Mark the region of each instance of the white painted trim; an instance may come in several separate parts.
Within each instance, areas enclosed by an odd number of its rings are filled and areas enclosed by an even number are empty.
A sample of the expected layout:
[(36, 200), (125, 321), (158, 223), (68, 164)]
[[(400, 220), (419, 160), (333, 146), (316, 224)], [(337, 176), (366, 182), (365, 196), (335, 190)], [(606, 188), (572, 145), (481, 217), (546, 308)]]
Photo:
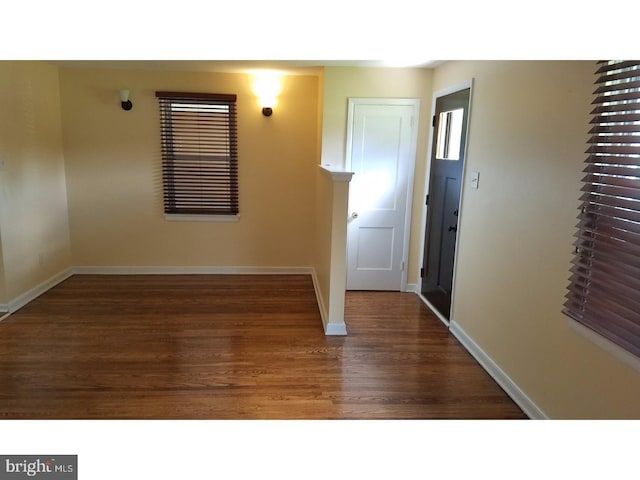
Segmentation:
[[(471, 128), (471, 122), (473, 111), (472, 107), (473, 95), (473, 78), (453, 87), (457, 91), (469, 88), (468, 113), (465, 142), (465, 156), (462, 173), (460, 195), (458, 207), (458, 230), (459, 232), (464, 218), (464, 211), (462, 207), (465, 196), (465, 188), (467, 176), (469, 152), (469, 140)], [(454, 249), (454, 265), (452, 279), (451, 306), (450, 307), (450, 320), (455, 319), (455, 301), (454, 303), (457, 276), (459, 244), (461, 235), (457, 234)]]
[(450, 323), (448, 319), (438, 311), (438, 310), (427, 298), (423, 296), (421, 292), (418, 292), (418, 295), (422, 302), (426, 304), (427, 307), (431, 310), (433, 314), (437, 316), (444, 325), (448, 328), (450, 327)]
[(346, 325), (344, 322), (340, 323), (329, 323), (329, 314), (323, 300), (318, 279), (314, 268), (312, 268), (311, 274), (317, 301), (325, 333), (325, 335), (347, 335)]
[(352, 143), (352, 132), (354, 117), (354, 108), (356, 105), (405, 106), (409, 106), (413, 108), (413, 119), (410, 156), (407, 171), (407, 188), (405, 202), (406, 202), (404, 224), (404, 233), (401, 262), (405, 265), (401, 272), (401, 280), (399, 291), (406, 291), (408, 274), (410, 237), (411, 233), (411, 225), (413, 198), (413, 188), (415, 173), (419, 127), (421, 99), (417, 98), (373, 98), (367, 97), (363, 98), (351, 97), (348, 100), (348, 117), (347, 121), (345, 163), (347, 171), (352, 169), (351, 161)]
[(346, 324), (344, 323), (327, 323), (325, 330), (325, 336), (342, 336), (347, 335)]
[(0, 304), (0, 322), (4, 319), (53, 287), (75, 274), (82, 275), (189, 275), (195, 274), (210, 275), (216, 274), (227, 275), (286, 275), (307, 274), (311, 275), (317, 302), (326, 335), (347, 335), (345, 324), (328, 323), (328, 314), (321, 295), (315, 269), (311, 267), (218, 267), (211, 266), (201, 267), (190, 266), (186, 267), (172, 266), (121, 266), (117, 267), (107, 266), (80, 266), (70, 268), (56, 275), (13, 300), (8, 305)]
[(640, 372), (640, 359), (631, 353), (589, 328), (568, 317), (568, 321), (570, 328), (620, 361), (624, 363), (638, 372)]
[(416, 293), (418, 292), (417, 288), (417, 284), (409, 283), (408, 283), (403, 291), (405, 292), (412, 293)]
[(331, 178), (335, 182), (350, 182), (355, 172), (348, 171), (339, 167), (334, 166), (328, 164), (324, 165), (318, 165), (323, 173)]
[(47, 291), (70, 277), (73, 273), (71, 267), (53, 276), (9, 302), (8, 309), (10, 313), (13, 313), (26, 305)]
[(326, 331), (327, 324), (328, 318), (328, 312), (324, 303), (322, 296), (318, 279), (314, 268), (312, 268), (311, 274), (315, 293), (317, 302), (323, 325), (324, 330)]
[(240, 221), (240, 214), (234, 215), (204, 215), (182, 214), (164, 214), (164, 219), (167, 221), (197, 222), (212, 222), (225, 223), (223, 222), (232, 223)]
[[(435, 115), (436, 105), (437, 99), (444, 96), (466, 89), (470, 89), (469, 98), (469, 108), (465, 141), (465, 160), (463, 166), (459, 204), (459, 209), (458, 226), (462, 221), (463, 211), (461, 207), (463, 202), (464, 188), (466, 177), (466, 171), (468, 163), (469, 135), (472, 111), (473, 87), (474, 78), (467, 80), (434, 92), (432, 96), (431, 115)], [(432, 152), (434, 147), (433, 143), (434, 129), (433, 122), (430, 122), (427, 155), (425, 182), (424, 191), (427, 196), (429, 193), (429, 185), (430, 181)], [(421, 228), (421, 233), (420, 266), (424, 265), (425, 238), (427, 225), (426, 221), (428, 208), (422, 201)], [(458, 249), (459, 236), (456, 236), (456, 241), (454, 253), (454, 268), (452, 280), (452, 301), (450, 313), (450, 319), (454, 319), (454, 304), (453, 300), (455, 292), (457, 263), (459, 248)], [(442, 319), (444, 318), (423, 296), (422, 298), (438, 316)], [(422, 276), (418, 281), (418, 291), (422, 291)]]
[(460, 342), (465, 348), (523, 411), (530, 419), (548, 419), (547, 415), (521, 390), (518, 386), (493, 360), (481, 347), (476, 344), (473, 340), (455, 321), (450, 321), (450, 331)]
[(193, 275), (197, 274), (208, 275), (212, 275), (216, 274), (225, 275), (238, 274), (257, 275), (262, 274), (266, 275), (291, 274), (312, 274), (313, 270), (312, 267), (269, 267), (237, 266), (79, 266), (72, 269), (74, 274), (117, 275)]
[(441, 97), (469, 88), (469, 89), (473, 89), (473, 78), (472, 78), (436, 91), (433, 93), (432, 114), (435, 110), (435, 99)]
[(72, 268), (73, 274), (116, 275), (210, 275), (218, 274), (223, 275), (283, 275), (302, 274), (311, 275), (322, 322), (326, 335), (346, 335), (346, 324), (328, 323), (328, 314), (321, 295), (314, 267), (242, 267), (234, 266), (222, 267), (208, 266), (204, 267), (190, 266), (136, 266), (130, 267), (122, 266), (118, 267), (106, 266), (82, 266)]

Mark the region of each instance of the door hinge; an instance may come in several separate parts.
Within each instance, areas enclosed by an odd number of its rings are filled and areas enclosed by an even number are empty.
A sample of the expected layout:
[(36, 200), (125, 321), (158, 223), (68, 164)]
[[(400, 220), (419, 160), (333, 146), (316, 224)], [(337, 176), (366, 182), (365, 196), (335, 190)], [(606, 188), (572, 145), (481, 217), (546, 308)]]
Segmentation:
[(424, 267), (421, 267), (420, 270), (420, 277), (423, 278), (424, 278)]
[(427, 194), (426, 196), (425, 205), (428, 205), (429, 203), (429, 195)]
[(437, 116), (433, 115), (432, 120), (432, 127), (435, 127), (436, 123), (436, 117)]
[(405, 263), (406, 262), (402, 261), (401, 266), (401, 271), (404, 271), (405, 267)]

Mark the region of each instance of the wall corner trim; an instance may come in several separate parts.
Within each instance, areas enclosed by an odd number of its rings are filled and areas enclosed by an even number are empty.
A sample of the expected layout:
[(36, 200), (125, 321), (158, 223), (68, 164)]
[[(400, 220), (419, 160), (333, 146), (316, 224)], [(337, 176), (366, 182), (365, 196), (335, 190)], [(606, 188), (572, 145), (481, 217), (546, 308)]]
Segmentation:
[(72, 273), (82, 275), (90, 274), (99, 275), (214, 275), (267, 275), (308, 274), (312, 273), (312, 267), (285, 267), (273, 266), (267, 267), (245, 266), (77, 266), (72, 268)]
[(72, 268), (69, 268), (56, 274), (17, 297), (9, 302), (8, 307), (8, 312), (13, 313), (20, 309), (44, 293), (57, 285), (72, 276), (73, 272)]
[(548, 419), (547, 415), (521, 390), (518, 386), (493, 360), (487, 353), (482, 350), (464, 330), (454, 321), (450, 321), (450, 331), (460, 342), (467, 350), (511, 398), (524, 412), (531, 419), (535, 419), (539, 420)]
[(325, 333), (325, 335), (347, 335), (346, 325), (344, 322), (340, 323), (329, 323), (329, 314), (323, 300), (319, 282), (316, 275), (315, 269), (312, 268), (311, 274), (317, 301)]
[(324, 329), (326, 330), (328, 319), (328, 312), (324, 303), (320, 289), (320, 285), (316, 273), (315, 268), (311, 268), (311, 273), (314, 289), (319, 310)]
[(347, 171), (339, 167), (328, 165), (318, 165), (323, 173), (331, 177), (334, 182), (350, 182), (355, 172)]
[(317, 302), (324, 330), (326, 335), (346, 335), (346, 324), (328, 323), (329, 314), (323, 302), (319, 284), (314, 267), (281, 267), (277, 266), (267, 267), (226, 266), (222, 267), (218, 266), (77, 266), (72, 269), (73, 274), (83, 275), (87, 274), (102, 275), (164, 275), (197, 274), (209, 275), (213, 274), (232, 275), (237, 274), (252, 275), (305, 274), (311, 275)]
[(332, 336), (347, 335), (346, 324), (344, 323), (328, 323), (325, 327), (325, 335)]
[(404, 292), (413, 293), (418, 293), (418, 288), (417, 284), (409, 283), (407, 283), (405, 289), (403, 290)]
[(347, 335), (346, 323), (329, 323), (327, 310), (324, 304), (315, 270), (313, 267), (239, 267), (193, 266), (189, 267), (177, 266), (76, 266), (65, 270), (55, 275), (6, 304), (0, 304), (0, 321), (21, 308), (47, 291), (73, 275), (85, 275), (89, 274), (98, 275), (152, 275), (201, 274), (205, 275), (216, 274), (232, 275), (237, 274), (257, 275), (292, 274), (311, 274), (315, 293), (324, 330), (326, 335)]

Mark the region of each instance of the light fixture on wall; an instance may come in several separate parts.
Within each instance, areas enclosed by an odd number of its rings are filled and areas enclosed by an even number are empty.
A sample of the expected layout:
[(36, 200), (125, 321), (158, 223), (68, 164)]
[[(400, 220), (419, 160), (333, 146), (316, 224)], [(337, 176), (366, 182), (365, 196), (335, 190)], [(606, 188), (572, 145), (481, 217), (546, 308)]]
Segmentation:
[(119, 93), (120, 97), (121, 105), (124, 110), (128, 111), (132, 109), (132, 103), (129, 99), (129, 90), (120, 90)]
[(255, 93), (258, 98), (259, 105), (262, 107), (262, 114), (268, 117), (272, 115), (277, 101), (277, 97), (281, 90), (281, 77), (277, 72), (263, 71), (254, 74), (253, 88)]

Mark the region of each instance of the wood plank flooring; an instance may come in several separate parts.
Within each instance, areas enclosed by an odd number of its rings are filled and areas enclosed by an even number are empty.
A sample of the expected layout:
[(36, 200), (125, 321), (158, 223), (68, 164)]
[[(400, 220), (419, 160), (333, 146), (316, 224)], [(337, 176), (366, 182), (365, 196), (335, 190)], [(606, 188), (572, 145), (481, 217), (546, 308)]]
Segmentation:
[(523, 413), (414, 294), (388, 292), (347, 292), (346, 317), (348, 337), (325, 337), (310, 275), (262, 275), (106, 276), (76, 275), (55, 287), (0, 323), (0, 419), (478, 419), (526, 419)]

